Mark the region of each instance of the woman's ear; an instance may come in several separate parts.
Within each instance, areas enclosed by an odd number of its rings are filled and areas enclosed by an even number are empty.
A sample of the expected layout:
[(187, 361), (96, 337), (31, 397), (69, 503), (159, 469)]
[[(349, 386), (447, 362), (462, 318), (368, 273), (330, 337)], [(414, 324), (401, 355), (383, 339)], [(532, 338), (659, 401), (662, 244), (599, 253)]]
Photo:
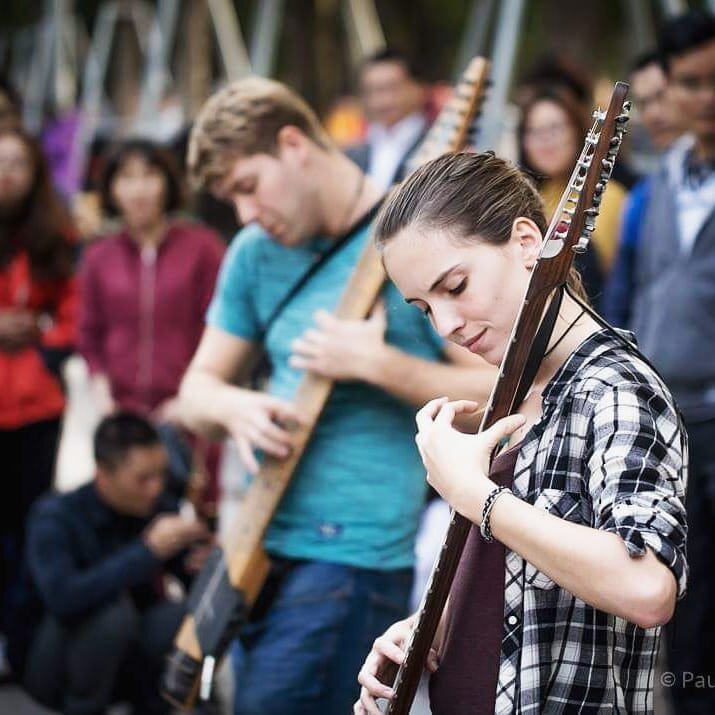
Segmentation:
[(512, 229), (511, 240), (518, 249), (519, 253), (526, 268), (531, 270), (535, 265), (540, 253), (543, 239), (541, 232), (533, 220), (525, 217), (517, 217), (512, 224)]

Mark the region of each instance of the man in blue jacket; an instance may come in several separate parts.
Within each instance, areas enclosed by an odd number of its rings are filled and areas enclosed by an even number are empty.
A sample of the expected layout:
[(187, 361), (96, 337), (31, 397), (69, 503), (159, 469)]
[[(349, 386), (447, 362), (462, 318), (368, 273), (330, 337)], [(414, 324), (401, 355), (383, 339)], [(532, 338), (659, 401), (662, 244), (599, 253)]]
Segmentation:
[(184, 612), (183, 603), (166, 599), (163, 576), (169, 571), (185, 581), (196, 570), (205, 547), (187, 548), (208, 536), (201, 523), (178, 516), (176, 501), (165, 493), (167, 454), (156, 430), (142, 418), (129, 413), (118, 413), (101, 421), (93, 441), (97, 471), (92, 482), (64, 495), (51, 495), (37, 503), (29, 519), (26, 558), (29, 591), (28, 612), (20, 620), (36, 624), (27, 635), (25, 653), (15, 653), (15, 663), (30, 694), (44, 704), (61, 710), (65, 715), (103, 713), (113, 700), (129, 700), (137, 711), (147, 715), (168, 712), (157, 691), (162, 664)]

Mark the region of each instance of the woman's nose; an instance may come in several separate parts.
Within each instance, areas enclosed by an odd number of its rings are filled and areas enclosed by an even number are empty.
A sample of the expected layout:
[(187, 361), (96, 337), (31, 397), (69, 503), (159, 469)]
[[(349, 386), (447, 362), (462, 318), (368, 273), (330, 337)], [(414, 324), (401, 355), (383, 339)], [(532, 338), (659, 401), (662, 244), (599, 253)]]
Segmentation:
[(440, 336), (445, 339), (450, 339), (460, 330), (464, 327), (464, 320), (459, 316), (457, 312), (443, 309), (441, 310), (433, 308), (432, 316), (434, 328)]

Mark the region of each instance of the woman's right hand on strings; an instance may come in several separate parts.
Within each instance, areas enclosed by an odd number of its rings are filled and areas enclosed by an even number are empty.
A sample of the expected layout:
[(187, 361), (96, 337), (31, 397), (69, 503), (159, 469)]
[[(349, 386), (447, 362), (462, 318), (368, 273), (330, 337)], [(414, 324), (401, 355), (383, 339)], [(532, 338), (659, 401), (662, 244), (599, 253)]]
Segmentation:
[(290, 428), (302, 422), (293, 404), (286, 400), (270, 395), (251, 390), (239, 389), (233, 389), (226, 405), (226, 416), (224, 426), (236, 442), (241, 459), (248, 470), (254, 475), (259, 471), (259, 465), (253, 450), (259, 449), (269, 455), (279, 458), (285, 458), (289, 456), (294, 445), (294, 440)]
[[(411, 635), (416, 616), (414, 615), (406, 619), (396, 622), (382, 635), (374, 641), (372, 649), (368, 655), (358, 675), (358, 682), (362, 685), (359, 699), (354, 706), (354, 715), (382, 715), (376, 703), (377, 698), (391, 699), (394, 694), (393, 689), (379, 680), (379, 675), (392, 663), (399, 665), (403, 662), (405, 655), (405, 648)], [(430, 650), (426, 663), (426, 669), (430, 672), (436, 672), (438, 665), (438, 657), (435, 643)]]

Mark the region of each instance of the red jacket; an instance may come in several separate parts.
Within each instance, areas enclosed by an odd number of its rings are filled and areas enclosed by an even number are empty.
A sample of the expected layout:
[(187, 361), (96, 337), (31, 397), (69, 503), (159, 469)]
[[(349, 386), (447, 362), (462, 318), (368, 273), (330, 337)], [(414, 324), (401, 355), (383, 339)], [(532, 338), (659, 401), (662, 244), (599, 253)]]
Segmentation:
[(14, 256), (6, 267), (0, 271), (0, 309), (29, 309), (41, 315), (40, 323), (44, 326), (40, 339), (40, 344), (12, 352), (0, 351), (0, 429), (10, 430), (35, 422), (59, 417), (63, 412), (65, 401), (59, 380), (45, 365), (42, 355), (42, 349), (59, 350), (71, 350), (76, 340), (76, 319), (78, 298), (76, 278), (57, 280), (38, 280), (32, 277), (27, 253), (21, 251)]
[(198, 344), (204, 325), (204, 315), (212, 295), (216, 277), (224, 251), (224, 244), (212, 231), (195, 224), (173, 223), (156, 251), (143, 253), (126, 231), (99, 240), (85, 251), (80, 272), (81, 307), (79, 348), (92, 373), (105, 373), (109, 379), (114, 399), (121, 407), (147, 413), (165, 400), (176, 395), (181, 378)]

